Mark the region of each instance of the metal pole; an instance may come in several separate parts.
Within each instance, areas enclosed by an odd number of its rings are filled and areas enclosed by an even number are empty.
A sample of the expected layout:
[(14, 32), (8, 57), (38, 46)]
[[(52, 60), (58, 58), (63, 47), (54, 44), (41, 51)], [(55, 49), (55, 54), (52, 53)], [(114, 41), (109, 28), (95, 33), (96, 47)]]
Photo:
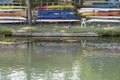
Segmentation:
[(32, 12), (31, 11), (30, 0), (26, 0), (26, 4), (28, 9), (27, 10), (28, 22), (29, 25), (32, 25), (32, 13), (31, 15)]

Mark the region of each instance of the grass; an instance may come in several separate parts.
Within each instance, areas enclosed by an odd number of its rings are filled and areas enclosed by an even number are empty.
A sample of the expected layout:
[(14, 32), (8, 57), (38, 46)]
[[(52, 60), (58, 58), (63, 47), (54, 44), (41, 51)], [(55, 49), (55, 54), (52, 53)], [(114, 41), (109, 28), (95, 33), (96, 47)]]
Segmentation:
[(14, 32), (16, 31), (19, 32), (37, 32), (41, 33), (48, 32), (60, 32), (65, 33), (63, 32), (68, 33), (98, 33), (99, 35), (106, 36), (120, 36), (120, 31), (119, 27), (81, 27), (78, 25), (74, 25), (69, 28), (69, 26), (68, 25), (64, 25), (50, 24), (51, 25), (47, 24), (43, 26), (38, 25), (32, 26), (22, 26), (18, 27), (20, 26), (16, 27), (18, 26), (14, 27), (10, 27), (6, 26), (4, 27), (0, 27), (1, 29), (0, 30), (0, 34), (10, 35)]
[(1, 27), (0, 30), (0, 35), (11, 36), (14, 31), (15, 33), (15, 30), (10, 28)]

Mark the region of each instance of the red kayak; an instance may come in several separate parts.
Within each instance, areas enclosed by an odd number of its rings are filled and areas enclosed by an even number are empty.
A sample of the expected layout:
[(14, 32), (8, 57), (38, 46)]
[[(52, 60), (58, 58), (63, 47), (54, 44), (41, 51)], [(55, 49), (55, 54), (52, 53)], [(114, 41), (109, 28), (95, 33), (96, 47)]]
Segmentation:
[(48, 6), (38, 6), (36, 7), (34, 8), (36, 9), (44, 9)]
[(97, 12), (94, 14), (99, 15), (119, 15), (120, 13), (119, 11), (115, 11), (111, 12), (107, 11), (100, 11), (102, 12)]

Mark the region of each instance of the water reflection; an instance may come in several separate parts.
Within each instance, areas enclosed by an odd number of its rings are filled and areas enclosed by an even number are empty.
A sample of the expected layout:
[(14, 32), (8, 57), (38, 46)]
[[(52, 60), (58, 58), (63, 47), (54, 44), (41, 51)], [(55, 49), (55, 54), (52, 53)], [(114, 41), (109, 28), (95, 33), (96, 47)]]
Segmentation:
[[(113, 41), (107, 41), (104, 39), (98, 39), (94, 41), (92, 40), (80, 40), (80, 42), (70, 43), (58, 42), (60, 43), (54, 42), (40, 42), (26, 43), (6, 44), (1, 44), (0, 47), (0, 80), (119, 80), (120, 78), (119, 76), (120, 72), (120, 51), (118, 47), (120, 47), (117, 43), (120, 41), (118, 39)], [(100, 44), (104, 44), (104, 46), (102, 47), (98, 47), (102, 45)], [(114, 48), (110, 48), (108, 47), (109, 45), (113, 47)], [(116, 48), (112, 46), (117, 46)]]

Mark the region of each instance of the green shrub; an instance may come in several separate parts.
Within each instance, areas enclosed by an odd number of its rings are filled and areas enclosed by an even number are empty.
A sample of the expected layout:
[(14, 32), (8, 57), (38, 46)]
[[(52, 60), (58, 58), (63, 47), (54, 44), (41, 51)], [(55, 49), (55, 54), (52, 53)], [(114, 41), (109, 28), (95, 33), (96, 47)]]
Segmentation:
[(107, 29), (109, 30), (101, 29), (96, 31), (96, 33), (100, 34), (98, 35), (107, 36), (120, 36), (120, 29), (116, 28), (114, 29)]
[(3, 34), (6, 36), (11, 36), (14, 31), (13, 29), (5, 28), (1, 28), (0, 31), (0, 35), (4, 35)]

